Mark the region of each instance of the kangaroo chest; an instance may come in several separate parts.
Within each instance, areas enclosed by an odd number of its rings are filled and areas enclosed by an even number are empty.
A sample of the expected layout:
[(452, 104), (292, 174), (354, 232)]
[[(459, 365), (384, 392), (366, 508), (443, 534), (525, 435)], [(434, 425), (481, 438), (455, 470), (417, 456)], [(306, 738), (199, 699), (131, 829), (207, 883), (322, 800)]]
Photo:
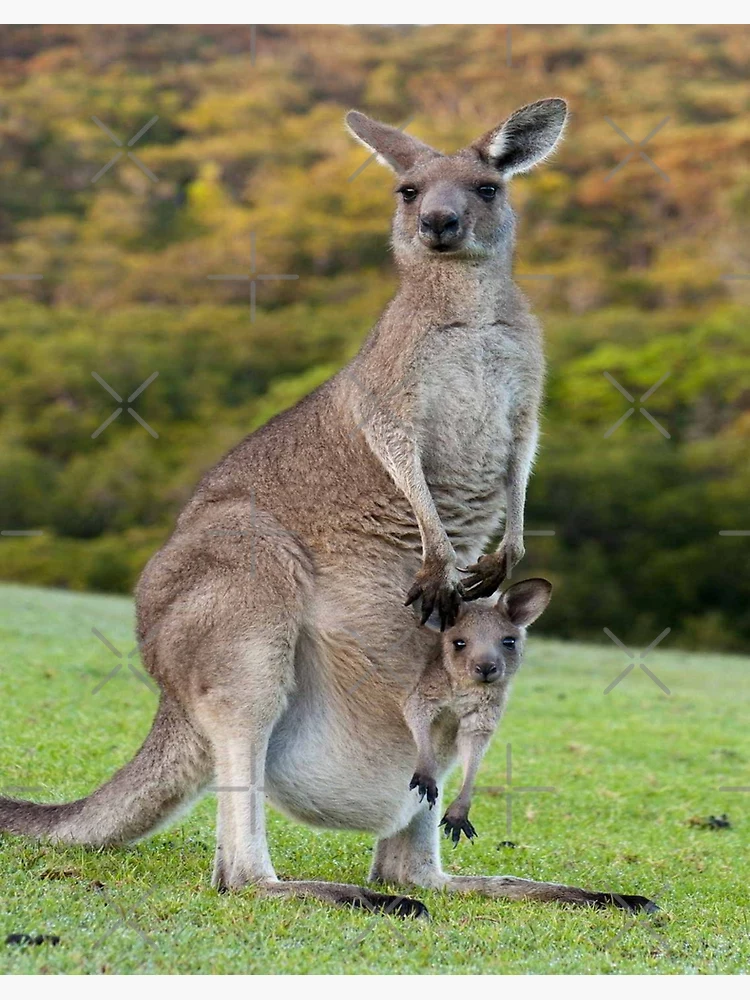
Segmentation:
[(496, 522), (503, 509), (507, 466), (517, 433), (517, 425), (520, 412), (536, 405), (540, 392), (542, 373), (537, 353), (517, 331), (495, 324), (482, 328), (441, 331), (425, 361), (420, 420), (420, 440), (422, 461), (427, 480), (446, 527), (460, 529), (469, 519), (474, 523), (477, 517)]

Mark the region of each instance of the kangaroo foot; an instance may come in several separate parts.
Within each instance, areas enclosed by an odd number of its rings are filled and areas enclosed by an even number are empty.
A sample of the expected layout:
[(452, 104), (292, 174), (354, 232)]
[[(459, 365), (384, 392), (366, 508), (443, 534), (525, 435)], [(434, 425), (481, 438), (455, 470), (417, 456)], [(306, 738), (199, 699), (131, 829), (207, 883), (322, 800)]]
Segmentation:
[(427, 798), (430, 810), (436, 804), (438, 796), (438, 788), (434, 779), (430, 776), (416, 771), (412, 777), (409, 788), (418, 790), (420, 798), (420, 802)]
[(406, 896), (389, 894), (350, 884), (332, 883), (313, 881), (271, 881), (259, 886), (261, 892), (266, 895), (316, 898), (335, 905), (344, 906), (380, 914), (401, 917), (429, 918), (427, 907), (419, 900)]
[(637, 912), (641, 911), (649, 913), (659, 912), (660, 908), (656, 903), (644, 896), (638, 895), (611, 893), (599, 893), (591, 892), (591, 905), (600, 908), (612, 906), (623, 909), (629, 912)]
[(352, 908), (368, 910), (372, 912), (400, 917), (423, 918), (429, 919), (429, 913), (426, 906), (420, 901), (414, 898), (378, 892), (371, 890), (361, 889), (362, 898), (353, 898), (349, 904)]
[(476, 830), (468, 819), (468, 815), (462, 812), (452, 812), (450, 807), (441, 821), (440, 826), (444, 828), (444, 833), (446, 837), (452, 839), (454, 847), (458, 845), (462, 833), (470, 840), (477, 836)]

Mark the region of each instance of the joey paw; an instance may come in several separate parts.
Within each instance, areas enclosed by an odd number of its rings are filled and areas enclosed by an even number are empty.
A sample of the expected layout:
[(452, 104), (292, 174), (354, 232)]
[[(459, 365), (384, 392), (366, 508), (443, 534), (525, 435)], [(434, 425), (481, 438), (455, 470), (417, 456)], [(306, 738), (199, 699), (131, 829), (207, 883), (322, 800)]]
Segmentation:
[(466, 815), (450, 814), (449, 810), (445, 815), (441, 821), (440, 826), (444, 828), (444, 833), (446, 837), (452, 839), (454, 847), (458, 845), (462, 833), (471, 841), (478, 834)]
[(436, 804), (438, 796), (438, 788), (434, 779), (430, 776), (415, 772), (410, 782), (410, 789), (418, 789), (421, 803), (426, 796), (430, 810)]

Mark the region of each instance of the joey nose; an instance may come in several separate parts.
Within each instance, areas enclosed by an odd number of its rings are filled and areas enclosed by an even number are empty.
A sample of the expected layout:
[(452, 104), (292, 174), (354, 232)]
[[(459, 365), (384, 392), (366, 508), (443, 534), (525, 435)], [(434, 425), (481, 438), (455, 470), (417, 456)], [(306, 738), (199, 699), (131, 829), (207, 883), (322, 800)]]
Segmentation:
[(475, 669), (476, 673), (481, 681), (488, 682), (496, 680), (499, 675), (497, 664), (493, 661), (487, 661), (476, 664)]
[(452, 237), (458, 233), (459, 225), (458, 215), (453, 210), (441, 208), (429, 211), (420, 215), (420, 229), (422, 233), (429, 236), (444, 237)]

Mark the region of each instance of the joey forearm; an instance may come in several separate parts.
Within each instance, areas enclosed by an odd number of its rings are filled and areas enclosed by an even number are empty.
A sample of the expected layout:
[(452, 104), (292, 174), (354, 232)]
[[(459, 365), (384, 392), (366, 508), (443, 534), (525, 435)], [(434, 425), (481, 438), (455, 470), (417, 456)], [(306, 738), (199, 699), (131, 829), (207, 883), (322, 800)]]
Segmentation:
[(434, 707), (416, 692), (408, 698), (404, 706), (404, 717), (415, 741), (417, 752), (415, 768), (410, 784), (410, 789), (417, 789), (420, 796), (420, 801), (426, 797), (431, 809), (437, 800), (438, 792), (436, 777), (438, 767), (433, 745), (431, 729), (434, 716)]
[(465, 733), (459, 730), (458, 741), (459, 756), (461, 760), (463, 769), (463, 779), (461, 788), (455, 802), (465, 806), (467, 812), (471, 802), (477, 773), (482, 760), (493, 735), (493, 730), (483, 731), (473, 730)]
[(441, 823), (444, 828), (446, 836), (452, 838), (454, 845), (458, 845), (462, 832), (470, 841), (476, 835), (476, 831), (468, 818), (473, 796), (474, 785), (479, 767), (494, 732), (494, 728), (476, 728), (472, 722), (462, 719), (457, 739), (458, 750), (463, 772), (462, 785), (457, 796), (447, 809)]

